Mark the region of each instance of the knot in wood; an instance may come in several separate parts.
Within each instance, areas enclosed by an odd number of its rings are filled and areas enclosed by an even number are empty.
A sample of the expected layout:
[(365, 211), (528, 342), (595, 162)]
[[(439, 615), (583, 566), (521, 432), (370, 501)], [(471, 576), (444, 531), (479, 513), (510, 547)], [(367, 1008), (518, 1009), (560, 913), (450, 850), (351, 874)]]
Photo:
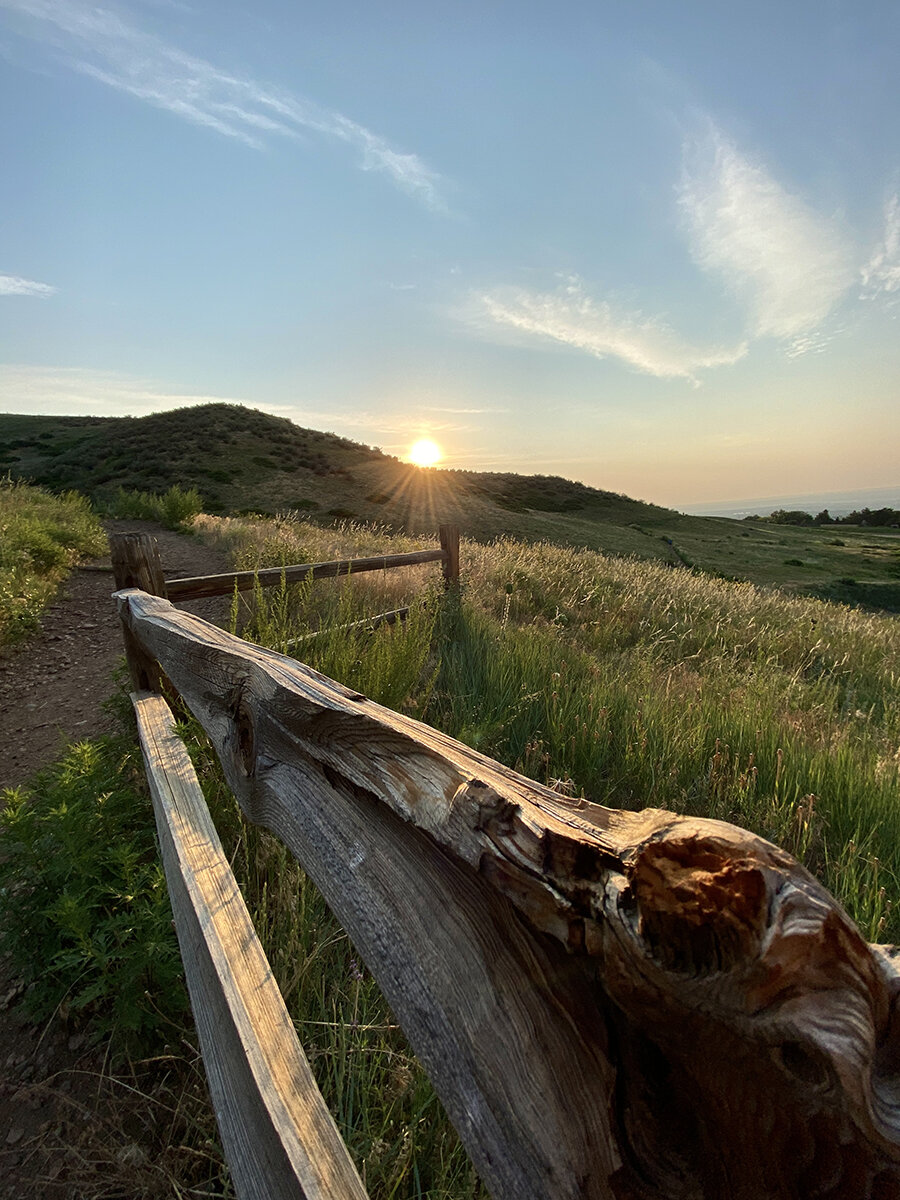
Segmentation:
[(235, 725), (237, 754), (244, 773), (247, 777), (251, 777), (255, 772), (256, 760), (256, 739), (254, 719), (252, 711), (243, 692), (239, 692), (233, 714)]
[(765, 877), (755, 862), (731, 856), (695, 837), (682, 840), (671, 838), (647, 844), (633, 865), (630, 880), (638, 907), (640, 934), (659, 962), (675, 970), (704, 974), (729, 969), (743, 958), (755, 957), (765, 922), (768, 897)]

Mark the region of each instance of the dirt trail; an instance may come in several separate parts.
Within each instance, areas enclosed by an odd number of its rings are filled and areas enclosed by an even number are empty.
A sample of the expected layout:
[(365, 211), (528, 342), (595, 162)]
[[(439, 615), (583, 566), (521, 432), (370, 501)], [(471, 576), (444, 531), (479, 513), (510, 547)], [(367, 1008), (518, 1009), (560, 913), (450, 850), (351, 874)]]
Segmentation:
[[(122, 656), (121, 634), (111, 597), (114, 586), (109, 557), (94, 561), (73, 572), (42, 619), (41, 631), (0, 663), (0, 787), (23, 784), (40, 768), (54, 762), (68, 742), (89, 739), (111, 728), (112, 720), (103, 710), (103, 702), (114, 690), (113, 673)], [(116, 1105), (99, 1099), (106, 1073), (101, 1054), (84, 1046), (84, 1035), (71, 1035), (60, 1019), (40, 1029), (16, 1019), (21, 990), (7, 979), (0, 963), (0, 1200), (71, 1198), (82, 1193), (64, 1181), (82, 1142), (122, 1139), (114, 1118)], [(106, 521), (108, 532), (147, 531), (157, 538), (165, 577), (216, 573), (229, 569), (223, 554), (190, 537), (174, 533), (149, 522)], [(226, 624), (229, 600), (213, 599), (181, 606), (209, 620)], [(104, 1170), (98, 1166), (98, 1196)], [(128, 1142), (123, 1151), (138, 1153)]]
[[(113, 691), (112, 675), (122, 655), (121, 633), (110, 596), (114, 585), (108, 556), (76, 569), (63, 585), (54, 604), (44, 613), (41, 631), (9, 656), (0, 659), (0, 788), (23, 784), (35, 771), (55, 760), (67, 743), (92, 737), (109, 729), (112, 722), (103, 709), (103, 702)], [(112, 521), (104, 523), (109, 532), (147, 531), (157, 539), (165, 577), (218, 573), (229, 569), (223, 554), (191, 537), (174, 533), (150, 522)], [(228, 602), (208, 600), (182, 606), (206, 619), (224, 624)]]

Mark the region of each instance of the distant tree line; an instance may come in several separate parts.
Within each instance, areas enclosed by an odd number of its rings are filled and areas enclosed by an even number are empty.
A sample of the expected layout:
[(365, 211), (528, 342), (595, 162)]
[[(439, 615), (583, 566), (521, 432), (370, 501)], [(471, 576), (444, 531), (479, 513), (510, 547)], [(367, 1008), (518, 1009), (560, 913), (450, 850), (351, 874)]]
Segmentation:
[(900, 526), (900, 510), (885, 507), (873, 510), (865, 506), (862, 510), (855, 510), (842, 517), (832, 517), (826, 508), (814, 516), (802, 510), (793, 510), (777, 509), (767, 516), (747, 516), (745, 520), (765, 521), (776, 524), (784, 524), (804, 526), (829, 525), (890, 526)]

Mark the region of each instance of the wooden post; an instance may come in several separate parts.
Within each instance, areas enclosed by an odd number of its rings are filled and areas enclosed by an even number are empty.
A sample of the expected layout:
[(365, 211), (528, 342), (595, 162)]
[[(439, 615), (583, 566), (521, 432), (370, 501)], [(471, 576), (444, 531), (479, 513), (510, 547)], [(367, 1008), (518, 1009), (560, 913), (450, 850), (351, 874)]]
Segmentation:
[[(115, 533), (110, 535), (109, 542), (116, 590), (138, 588), (153, 595), (167, 597), (167, 591), (156, 539), (145, 533)], [(141, 691), (161, 692), (164, 677), (156, 661), (144, 651), (124, 622), (122, 628), (126, 659), (134, 686)]]
[(459, 544), (460, 535), (458, 526), (454, 524), (442, 524), (439, 528), (440, 543), (443, 554), (443, 574), (445, 585), (448, 588), (459, 581), (459, 557), (460, 553)]
[(168, 597), (156, 539), (145, 533), (115, 533), (110, 536), (110, 548), (115, 581), (117, 590), (136, 587), (151, 594)]

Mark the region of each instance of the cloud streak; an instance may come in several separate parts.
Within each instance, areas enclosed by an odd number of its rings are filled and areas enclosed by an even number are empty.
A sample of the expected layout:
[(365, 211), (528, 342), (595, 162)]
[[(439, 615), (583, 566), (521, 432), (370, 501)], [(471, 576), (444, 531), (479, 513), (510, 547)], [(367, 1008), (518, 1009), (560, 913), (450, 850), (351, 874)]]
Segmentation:
[(493, 324), (584, 351), (597, 358), (615, 357), (643, 373), (662, 378), (681, 378), (696, 382), (699, 371), (738, 362), (747, 353), (747, 343), (742, 342), (730, 347), (699, 347), (686, 342), (662, 320), (619, 310), (607, 300), (596, 300), (587, 293), (580, 279), (574, 276), (553, 292), (537, 292), (504, 287), (476, 297), (479, 313)]
[[(839, 229), (782, 186), (762, 165), (752, 162), (709, 121), (704, 135), (685, 145), (682, 177), (676, 192), (694, 260), (702, 270), (722, 280), (744, 309), (744, 336), (732, 345), (701, 346), (687, 341), (660, 318), (624, 311), (607, 299), (590, 297), (577, 277), (551, 293), (500, 287), (476, 297), (481, 321), (580, 349), (598, 358), (615, 357), (639, 371), (662, 378), (685, 378), (697, 383), (698, 373), (743, 359), (754, 340), (777, 338), (790, 358), (823, 351), (839, 331), (829, 317), (860, 275), (850, 244)], [(895, 194), (886, 205), (884, 238), (862, 271), (864, 297), (900, 291), (900, 198)]]
[(177, 408), (209, 403), (247, 403), (246, 401), (218, 395), (203, 395), (168, 391), (154, 382), (115, 372), (89, 369), (0, 364), (0, 410), (7, 412), (38, 414), (71, 414), (99, 416), (140, 415)]
[(262, 148), (270, 137), (298, 138), (310, 134), (345, 144), (358, 152), (361, 169), (385, 174), (396, 186), (438, 212), (446, 208), (438, 190), (439, 177), (417, 155), (400, 151), (381, 136), (336, 111), (259, 82), (225, 73), (206, 61), (187, 54), (125, 21), (114, 10), (91, 6), (78, 0), (0, 0), (0, 6), (28, 18), (35, 37), (54, 46), (69, 66), (87, 76), (181, 118), (257, 149)]
[(0, 279), (0, 296), (5, 295), (25, 296), (46, 298), (57, 293), (58, 289), (54, 286), (16, 276), (1, 274)]
[(896, 192), (886, 201), (884, 216), (884, 236), (861, 271), (862, 295), (864, 299), (871, 299), (886, 294), (891, 294), (900, 290), (900, 196)]
[(854, 280), (855, 272), (851, 251), (834, 225), (811, 210), (801, 199), (785, 190), (762, 165), (753, 163), (713, 126), (707, 136), (686, 147), (684, 170), (677, 197), (687, 221), (693, 257), (703, 270), (718, 276), (747, 306), (752, 337), (800, 338), (821, 324)]

